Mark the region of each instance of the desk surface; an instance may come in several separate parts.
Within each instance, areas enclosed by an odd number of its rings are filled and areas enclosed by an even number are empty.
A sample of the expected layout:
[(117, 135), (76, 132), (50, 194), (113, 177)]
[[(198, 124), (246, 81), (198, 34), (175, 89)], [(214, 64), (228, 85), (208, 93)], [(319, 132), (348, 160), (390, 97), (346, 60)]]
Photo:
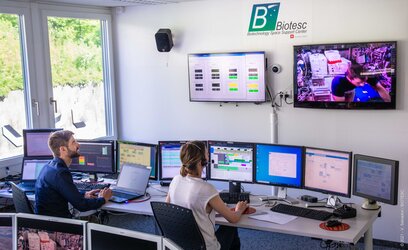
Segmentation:
[[(350, 225), (350, 229), (343, 231), (330, 231), (324, 230), (319, 227), (321, 221), (299, 217), (287, 224), (281, 225), (249, 218), (248, 215), (243, 215), (241, 219), (238, 223), (232, 224), (222, 217), (216, 217), (216, 223), (222, 225), (234, 226), (243, 228), (282, 233), (316, 238), (327, 239), (355, 244), (372, 226), (373, 223), (378, 216), (380, 210), (375, 210), (371, 211), (362, 209), (358, 206), (357, 211), (357, 217), (341, 221)], [(157, 185), (152, 185), (146, 190), (150, 195), (150, 200), (142, 202), (135, 200), (125, 204), (120, 204), (109, 202), (100, 209), (111, 211), (130, 213), (136, 214), (153, 216), (150, 201), (164, 201), (168, 188), (164, 188)], [(255, 197), (251, 197), (251, 206), (254, 206), (258, 212), (270, 212), (269, 207), (261, 206), (261, 202)], [(13, 194), (4, 189), (0, 191), (0, 197), (11, 198)], [(34, 195), (29, 195), (29, 200), (34, 200)]]
[[(252, 229), (289, 234), (301, 236), (320, 238), (350, 243), (356, 243), (372, 225), (378, 215), (379, 210), (371, 211), (362, 209), (358, 206), (357, 211), (357, 217), (349, 219), (344, 219), (341, 221), (350, 225), (350, 229), (343, 231), (328, 231), (320, 228), (319, 226), (322, 221), (304, 218), (300, 217), (286, 224), (282, 225), (253, 219), (248, 217), (250, 215), (243, 215), (241, 219), (238, 223), (232, 224), (222, 217), (216, 217), (216, 223), (222, 225), (234, 226), (242, 228)], [(158, 187), (155, 185), (147, 189), (152, 198), (146, 202), (139, 202), (135, 201), (124, 204), (107, 203), (101, 208), (105, 210), (154, 216), (150, 204), (151, 201), (164, 201), (166, 194), (162, 192), (167, 189)], [(257, 209), (257, 212), (270, 212), (270, 208), (263, 205), (260, 207), (261, 203), (257, 198), (251, 197), (251, 205)]]

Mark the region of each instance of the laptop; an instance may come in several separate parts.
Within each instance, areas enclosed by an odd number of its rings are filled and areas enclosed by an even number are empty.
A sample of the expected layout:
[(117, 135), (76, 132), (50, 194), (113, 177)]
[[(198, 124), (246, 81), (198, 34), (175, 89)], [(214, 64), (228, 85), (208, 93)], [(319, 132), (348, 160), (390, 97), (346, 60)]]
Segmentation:
[(21, 176), (21, 180), (19, 184), (17, 184), (18, 187), (25, 192), (34, 192), (35, 190), (35, 183), (40, 173), (43, 168), (48, 162), (52, 160), (52, 158), (40, 158), (24, 157), (23, 160), (22, 165)]
[(146, 190), (148, 183), (150, 175), (151, 169), (145, 166), (136, 164), (129, 164), (127, 163), (122, 166), (121, 170), (116, 186), (113, 186), (112, 189), (113, 196), (111, 197), (110, 201), (118, 203), (124, 203), (130, 200), (136, 199), (141, 197), (145, 195)]

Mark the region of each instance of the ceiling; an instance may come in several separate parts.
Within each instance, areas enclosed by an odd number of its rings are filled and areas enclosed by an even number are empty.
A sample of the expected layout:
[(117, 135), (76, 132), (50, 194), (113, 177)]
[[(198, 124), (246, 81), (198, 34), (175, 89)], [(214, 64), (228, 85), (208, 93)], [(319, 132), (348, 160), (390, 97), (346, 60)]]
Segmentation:
[(46, 0), (42, 1), (34, 1), (37, 2), (42, 2), (61, 3), (74, 4), (96, 6), (118, 7), (121, 6), (133, 6), (150, 5), (171, 4), (184, 2), (197, 1), (203, 1), (201, 0)]

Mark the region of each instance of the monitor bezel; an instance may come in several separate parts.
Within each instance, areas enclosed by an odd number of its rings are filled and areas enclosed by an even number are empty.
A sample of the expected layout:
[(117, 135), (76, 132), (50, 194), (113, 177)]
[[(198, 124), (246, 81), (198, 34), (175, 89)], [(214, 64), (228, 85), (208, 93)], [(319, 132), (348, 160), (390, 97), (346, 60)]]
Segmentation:
[[(325, 194), (340, 196), (350, 198), (351, 196), (351, 191), (352, 171), (352, 152), (350, 151), (346, 151), (338, 150), (323, 148), (318, 148), (306, 146), (304, 148), (304, 154), (303, 159), (304, 157), (303, 164), (303, 175), (302, 180), (303, 178), (303, 189), (318, 192)], [(349, 155), (349, 161), (348, 159), (349, 164), (348, 171), (348, 185), (347, 190), (348, 188), (347, 194), (342, 193), (329, 190), (327, 190), (316, 188), (306, 186), (306, 179), (305, 181), (306, 175), (306, 166), (307, 158), (306, 160), (307, 149), (318, 150), (341, 153), (345, 153)]]
[(87, 238), (86, 242), (88, 248), (86, 249), (93, 249), (92, 246), (92, 230), (101, 232), (111, 234), (128, 237), (143, 240), (149, 241), (157, 243), (157, 250), (161, 250), (162, 248), (162, 236), (155, 235), (153, 234), (149, 234), (142, 232), (131, 230), (103, 225), (92, 223), (88, 223), (87, 226)]
[(162, 181), (170, 181), (174, 178), (167, 177), (163, 178), (162, 173), (163, 175), (162, 157), (162, 145), (167, 145), (178, 144), (181, 146), (188, 142), (188, 140), (183, 140), (179, 141), (159, 141), (158, 144), (158, 162), (159, 176), (159, 180)]
[[(254, 175), (254, 183), (257, 184), (265, 185), (282, 187), (291, 188), (301, 189), (303, 188), (304, 180), (303, 178), (304, 166), (305, 147), (303, 146), (292, 145), (276, 144), (260, 143), (256, 143), (254, 147), (255, 162)], [(275, 182), (268, 182), (270, 183), (263, 182), (259, 182), (257, 179), (257, 170), (256, 172), (258, 165), (258, 154), (257, 156), (258, 149), (258, 145), (267, 146), (276, 146), (280, 147), (297, 148), (301, 150), (301, 156), (300, 171), (301, 171), (300, 176), (300, 185), (296, 186), (296, 185), (287, 184)]]
[(120, 165), (119, 163), (120, 161), (120, 144), (127, 144), (135, 146), (139, 146), (155, 148), (155, 157), (154, 155), (155, 162), (153, 167), (155, 172), (155, 175), (148, 178), (151, 180), (158, 180), (158, 146), (157, 144), (153, 144), (147, 143), (137, 142), (122, 140), (117, 140), (116, 143), (116, 170), (115, 168), (116, 173), (120, 173), (119, 169)]
[(87, 230), (86, 231), (87, 225), (87, 221), (76, 220), (72, 219), (58, 217), (54, 217), (41, 215), (33, 214), (17, 213), (15, 217), (15, 222), (14, 233), (16, 237), (15, 241), (15, 245), (17, 249), (18, 221), (18, 219), (21, 218), (36, 220), (39, 220), (49, 222), (53, 222), (60, 223), (77, 225), (82, 226), (83, 244), (83, 249), (86, 249), (87, 235), (86, 236)]
[[(353, 183), (353, 195), (368, 199), (373, 200), (392, 205), (398, 205), (398, 195), (399, 165), (399, 161), (395, 160), (366, 155), (358, 154), (354, 154)], [(359, 192), (356, 190), (357, 186), (357, 170), (358, 163), (357, 165), (358, 160), (363, 160), (382, 164), (391, 165), (391, 175), (392, 181), (391, 192), (391, 196), (389, 200)]]
[[(23, 149), (24, 153), (24, 157), (53, 157), (53, 154), (51, 150), (49, 155), (28, 155), (27, 140), (27, 134), (34, 133), (45, 133), (49, 132), (49, 134), (53, 133), (54, 132), (64, 130), (61, 128), (43, 128), (39, 129), (23, 129), (23, 140), (24, 144)], [(48, 142), (47, 144), (48, 147)], [(48, 141), (48, 139), (46, 140)]]
[[(216, 181), (229, 182), (250, 183), (254, 183), (255, 177), (255, 166), (256, 162), (255, 157), (255, 151), (254, 146), (255, 148), (255, 143), (249, 142), (226, 141), (210, 140), (209, 140), (207, 144), (209, 155), (209, 161), (207, 169), (207, 179), (209, 180)], [(218, 145), (234, 146), (238, 147), (243, 146), (247, 146), (251, 145), (252, 149), (252, 180), (250, 181), (245, 181), (233, 179), (227, 180), (212, 178), (211, 169), (211, 154), (210, 150), (211, 144)]]
[[(188, 75), (189, 93), (189, 101), (192, 102), (215, 102), (220, 103), (218, 102), (227, 103), (231, 102), (234, 103), (254, 103), (259, 104), (264, 103), (269, 101), (267, 93), (268, 89), (266, 77), (266, 73), (267, 73), (266, 69), (267, 65), (266, 58), (266, 52), (264, 51), (235, 51), (233, 52), (218, 52), (196, 53), (191, 53), (187, 54)], [(264, 99), (261, 101), (244, 100), (239, 101), (235, 100), (196, 100), (191, 98), (190, 67), (190, 56), (195, 56), (200, 55), (198, 56), (207, 55), (219, 55), (226, 54), (224, 55), (233, 54), (256, 54), (259, 53), (263, 54), (264, 60), (263, 59), (264, 73), (264, 80), (263, 85), (264, 83), (265, 92)]]
[(93, 140), (79, 139), (76, 141), (80, 144), (84, 142), (87, 143), (107, 143), (111, 144), (112, 148), (112, 152), (111, 150), (112, 155), (112, 159), (111, 163), (112, 167), (110, 172), (104, 172), (92, 170), (90, 171), (86, 170), (74, 170), (70, 168), (69, 167), (70, 172), (86, 173), (90, 173), (95, 174), (93, 173), (108, 174), (115, 174), (116, 172), (116, 161), (115, 156), (116, 158), (115, 149), (115, 144), (116, 146), (115, 140)]
[(10, 218), (11, 220), (12, 239), (12, 249), (17, 249), (17, 244), (16, 223), (16, 214), (14, 213), (0, 213), (0, 218)]
[(313, 44), (295, 45), (293, 47), (293, 56), (294, 60), (293, 67), (293, 106), (296, 108), (306, 108), (329, 109), (366, 109), (370, 110), (383, 109), (396, 109), (397, 83), (397, 65), (395, 71), (393, 77), (392, 85), (390, 94), (391, 98), (391, 102), (339, 102), (331, 101), (333, 102), (311, 101), (298, 101), (297, 70), (297, 50), (300, 48), (307, 47), (330, 46), (343, 45), (347, 46), (358, 45), (362, 45), (380, 43), (389, 43), (395, 44), (395, 55), (396, 62), (398, 59), (397, 41), (396, 40), (392, 41), (380, 41), (358, 42), (332, 43)]
[(165, 237), (163, 237), (163, 250), (183, 250), (183, 248), (182, 248), (175, 243), (171, 240)]

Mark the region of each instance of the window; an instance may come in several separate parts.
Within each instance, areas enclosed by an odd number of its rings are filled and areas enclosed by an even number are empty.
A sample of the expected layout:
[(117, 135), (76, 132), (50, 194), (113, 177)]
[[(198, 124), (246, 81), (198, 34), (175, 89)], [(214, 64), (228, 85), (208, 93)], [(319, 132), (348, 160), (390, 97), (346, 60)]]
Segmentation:
[(91, 8), (15, 1), (0, 1), (0, 166), (18, 167), (23, 150), (22, 132), (23, 128), (50, 128), (57, 127), (74, 131), (76, 138), (89, 139), (99, 138), (116, 139), (116, 118), (114, 102), (113, 65), (111, 38), (111, 13), (109, 9), (95, 7)]
[(0, 112), (1, 116), (0, 123), (1, 130), (0, 143), (0, 159), (8, 158), (22, 154), (22, 129), (27, 127), (25, 95), (26, 86), (23, 68), (23, 61), (26, 59), (22, 56), (24, 49), (23, 43), (24, 34), (22, 34), (23, 16), (16, 14), (0, 13)]
[(54, 108), (55, 118), (55, 126), (74, 131), (77, 138), (89, 139), (93, 138), (104, 137), (110, 135), (107, 126), (106, 103), (105, 102), (107, 93), (105, 91), (103, 53), (104, 46), (103, 33), (104, 21), (93, 19), (65, 18), (66, 17), (52, 17), (48, 16), (47, 20), (49, 40), (53, 96), (57, 104)]

